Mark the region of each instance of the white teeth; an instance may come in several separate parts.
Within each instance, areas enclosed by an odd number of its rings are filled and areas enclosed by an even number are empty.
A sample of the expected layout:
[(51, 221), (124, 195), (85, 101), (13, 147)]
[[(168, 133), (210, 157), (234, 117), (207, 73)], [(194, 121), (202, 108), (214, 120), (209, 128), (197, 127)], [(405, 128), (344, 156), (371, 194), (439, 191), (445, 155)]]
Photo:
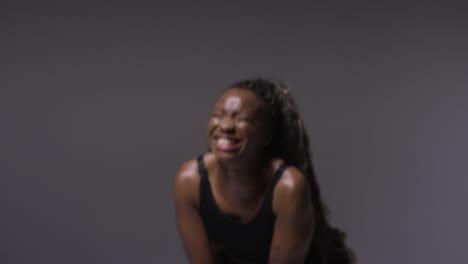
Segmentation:
[(224, 146), (231, 145), (229, 144), (234, 144), (234, 142), (228, 139), (224, 138), (219, 138), (217, 141), (219, 145)]

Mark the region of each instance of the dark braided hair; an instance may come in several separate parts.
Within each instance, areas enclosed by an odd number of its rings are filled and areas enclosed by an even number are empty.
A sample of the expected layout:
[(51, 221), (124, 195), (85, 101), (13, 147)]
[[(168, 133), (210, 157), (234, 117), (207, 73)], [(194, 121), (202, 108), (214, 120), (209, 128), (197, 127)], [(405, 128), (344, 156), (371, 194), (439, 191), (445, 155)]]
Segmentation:
[(302, 121), (298, 113), (297, 108), (290, 94), (287, 86), (281, 82), (273, 82), (262, 79), (252, 79), (238, 82), (230, 86), (228, 89), (237, 88), (250, 90), (266, 103), (272, 122), (272, 139), (266, 150), (273, 157), (281, 158), (289, 165), (295, 166), (303, 172), (309, 179), (314, 210), (316, 227), (314, 237), (312, 241), (313, 257), (317, 262), (313, 263), (334, 264), (346, 264), (355, 263), (354, 253), (345, 245), (345, 233), (330, 225), (328, 219), (328, 211), (321, 198), (320, 191), (315, 175), (309, 150), (309, 140)]

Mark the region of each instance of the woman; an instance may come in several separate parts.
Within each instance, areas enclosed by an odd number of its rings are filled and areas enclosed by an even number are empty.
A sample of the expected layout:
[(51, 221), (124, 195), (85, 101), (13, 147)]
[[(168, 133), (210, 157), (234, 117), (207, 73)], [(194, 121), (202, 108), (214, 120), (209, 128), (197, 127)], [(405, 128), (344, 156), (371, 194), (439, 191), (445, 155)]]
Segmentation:
[(185, 251), (191, 263), (209, 264), (213, 263), (352, 263), (352, 253), (344, 244), (344, 234), (329, 225), (316, 180), (310, 157), (308, 139), (294, 103), (285, 85), (260, 79), (241, 81), (229, 87), (217, 101), (208, 124), (207, 135), (209, 146), (209, 152), (185, 163), (179, 169), (174, 180), (174, 198), (176, 209), (178, 230), (181, 236)]

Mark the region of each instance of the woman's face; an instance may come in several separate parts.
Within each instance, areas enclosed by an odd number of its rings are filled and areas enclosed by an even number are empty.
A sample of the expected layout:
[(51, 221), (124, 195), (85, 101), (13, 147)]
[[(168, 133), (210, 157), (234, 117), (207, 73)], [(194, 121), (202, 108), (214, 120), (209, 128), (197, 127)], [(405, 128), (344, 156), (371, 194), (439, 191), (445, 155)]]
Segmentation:
[(265, 103), (260, 99), (250, 90), (238, 88), (230, 88), (217, 100), (208, 124), (207, 133), (208, 143), (213, 153), (220, 159), (247, 158), (255, 157), (264, 153), (264, 148), (269, 141), (270, 133), (268, 126), (268, 116), (267, 118)]

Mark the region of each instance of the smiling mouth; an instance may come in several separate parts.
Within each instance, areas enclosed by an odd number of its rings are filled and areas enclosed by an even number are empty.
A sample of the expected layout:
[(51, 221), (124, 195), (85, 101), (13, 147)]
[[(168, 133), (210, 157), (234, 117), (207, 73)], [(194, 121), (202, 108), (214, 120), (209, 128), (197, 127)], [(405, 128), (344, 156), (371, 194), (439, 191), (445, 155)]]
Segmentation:
[(240, 140), (222, 137), (218, 137), (214, 138), (216, 148), (219, 150), (224, 151), (233, 151), (239, 149), (241, 146)]

